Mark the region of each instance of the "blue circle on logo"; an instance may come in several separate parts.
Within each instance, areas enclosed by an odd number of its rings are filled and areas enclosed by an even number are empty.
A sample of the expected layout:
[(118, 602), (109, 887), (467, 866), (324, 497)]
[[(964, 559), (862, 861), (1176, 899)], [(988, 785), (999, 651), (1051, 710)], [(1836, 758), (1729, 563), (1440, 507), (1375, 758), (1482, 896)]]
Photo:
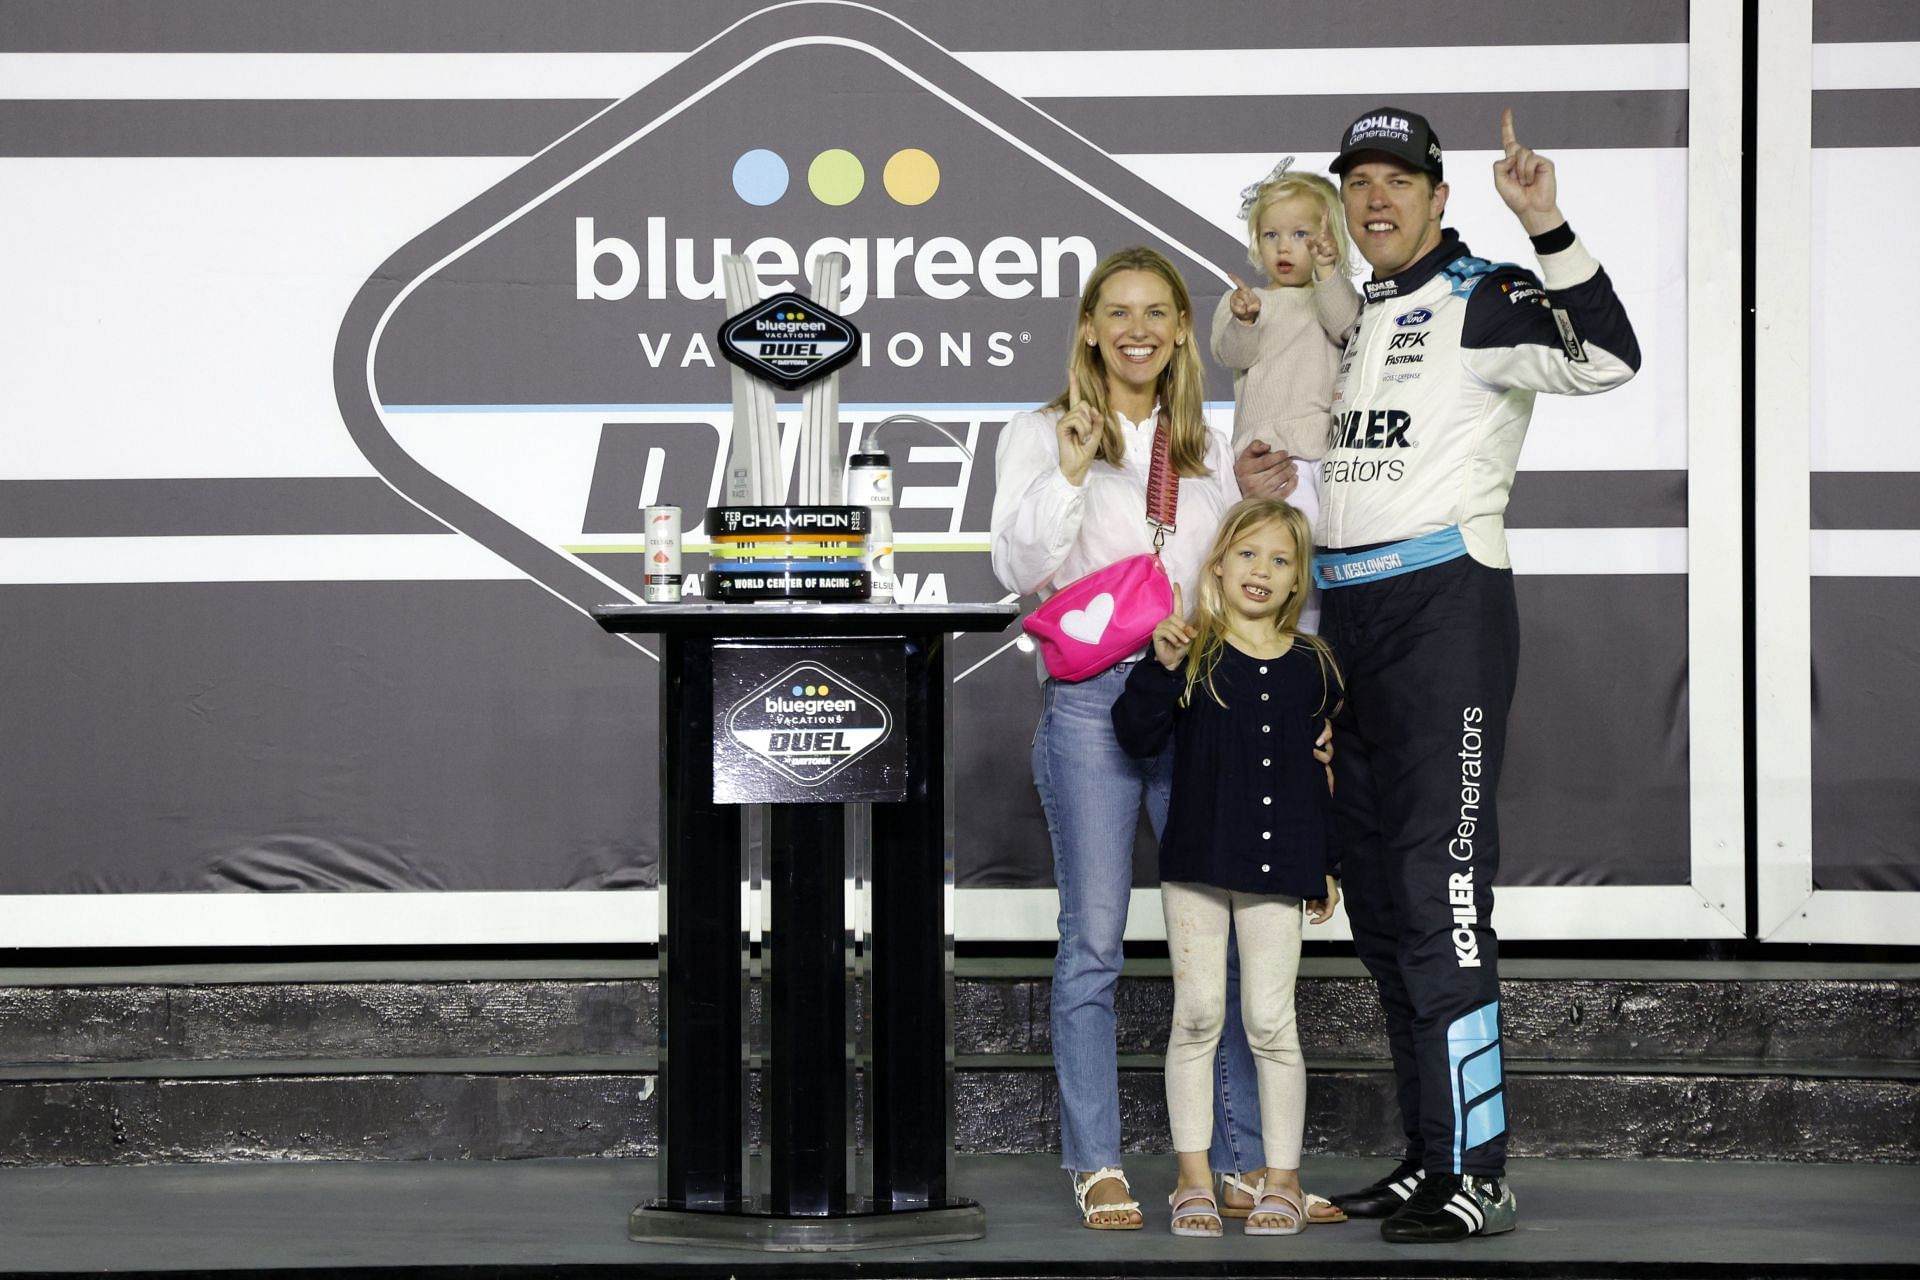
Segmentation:
[(784, 196), (789, 184), (789, 171), (785, 162), (773, 150), (755, 149), (742, 154), (735, 163), (732, 173), (733, 188), (743, 201), (756, 206), (770, 205)]
[(792, 696), (797, 698), (803, 696), (803, 688), (799, 685), (792, 686)]

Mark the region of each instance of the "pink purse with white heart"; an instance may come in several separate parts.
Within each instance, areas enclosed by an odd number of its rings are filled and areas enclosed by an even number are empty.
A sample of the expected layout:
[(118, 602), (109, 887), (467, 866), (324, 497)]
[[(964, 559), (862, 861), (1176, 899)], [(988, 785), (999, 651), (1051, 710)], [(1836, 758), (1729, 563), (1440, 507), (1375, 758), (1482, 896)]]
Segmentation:
[(1082, 577), (1057, 591), (1021, 621), (1023, 630), (1035, 639), (1050, 677), (1075, 683), (1096, 676), (1142, 648), (1160, 622), (1172, 614), (1172, 586), (1158, 553), (1167, 535), (1174, 531), (1179, 476), (1172, 474), (1168, 457), (1170, 445), (1164, 414), (1156, 425), (1148, 482), (1148, 522), (1155, 528), (1152, 553), (1131, 556)]

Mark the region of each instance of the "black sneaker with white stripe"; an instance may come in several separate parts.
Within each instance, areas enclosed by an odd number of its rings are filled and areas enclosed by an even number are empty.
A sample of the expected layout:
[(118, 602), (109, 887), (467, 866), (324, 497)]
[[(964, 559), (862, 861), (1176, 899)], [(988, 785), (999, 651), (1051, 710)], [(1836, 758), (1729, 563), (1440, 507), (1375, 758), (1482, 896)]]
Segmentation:
[(1360, 1190), (1331, 1196), (1332, 1202), (1352, 1218), (1385, 1218), (1401, 1209), (1419, 1187), (1424, 1171), (1418, 1162), (1407, 1159), (1384, 1177)]
[(1444, 1174), (1429, 1174), (1405, 1205), (1381, 1224), (1382, 1239), (1396, 1243), (1450, 1242), (1477, 1235), (1491, 1235), (1512, 1231), (1517, 1223), (1517, 1201), (1506, 1180)]

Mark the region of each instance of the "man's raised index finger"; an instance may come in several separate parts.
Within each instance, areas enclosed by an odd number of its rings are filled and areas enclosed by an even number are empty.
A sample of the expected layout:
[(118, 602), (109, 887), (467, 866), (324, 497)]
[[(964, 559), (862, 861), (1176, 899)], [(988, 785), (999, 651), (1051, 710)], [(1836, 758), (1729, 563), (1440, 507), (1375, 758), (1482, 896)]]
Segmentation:
[(1504, 151), (1510, 156), (1519, 148), (1514, 127), (1512, 111), (1510, 107), (1502, 109), (1501, 122), (1501, 140)]

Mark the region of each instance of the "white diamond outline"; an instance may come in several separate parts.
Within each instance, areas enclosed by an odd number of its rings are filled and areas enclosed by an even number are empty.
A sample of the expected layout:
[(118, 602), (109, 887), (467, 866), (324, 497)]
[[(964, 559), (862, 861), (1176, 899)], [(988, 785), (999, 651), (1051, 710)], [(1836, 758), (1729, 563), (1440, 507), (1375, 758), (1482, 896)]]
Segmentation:
[[(728, 711), (725, 723), (728, 739), (748, 755), (765, 762), (797, 785), (811, 789), (822, 784), (888, 740), (893, 732), (894, 719), (887, 705), (853, 680), (841, 676), (816, 659), (808, 658), (795, 663), (742, 698)], [(853, 690), (871, 706), (879, 710), (882, 720), (880, 736), (811, 781), (801, 777), (774, 758), (754, 749), (738, 736), (734, 723), (751, 703), (792, 678), (795, 673), (808, 666), (818, 669), (839, 685)]]

